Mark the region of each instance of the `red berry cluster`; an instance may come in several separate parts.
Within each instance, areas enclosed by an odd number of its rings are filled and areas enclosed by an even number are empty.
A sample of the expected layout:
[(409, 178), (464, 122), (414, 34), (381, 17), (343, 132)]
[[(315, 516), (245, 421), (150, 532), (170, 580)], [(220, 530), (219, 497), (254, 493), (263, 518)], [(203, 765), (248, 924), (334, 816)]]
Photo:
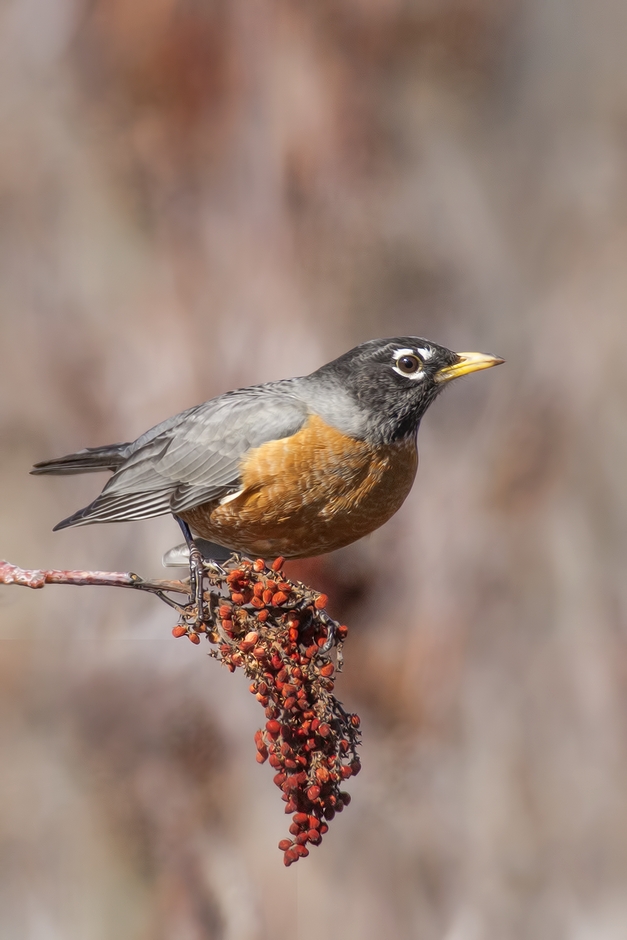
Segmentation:
[(266, 726), (255, 733), (258, 763), (269, 762), (276, 772), (274, 782), (281, 789), (286, 813), (294, 815), (289, 830), (292, 837), (279, 842), (286, 866), (309, 854), (307, 844), (318, 845), (328, 829), (328, 822), (350, 802), (350, 795), (340, 787), (360, 770), (357, 748), (360, 738), (358, 715), (347, 714), (333, 694), (335, 669), (329, 650), (337, 646), (338, 665), (341, 665), (341, 646), (349, 630), (333, 621), (325, 612), (327, 596), (313, 592), (305, 586), (280, 577), (283, 559), (277, 559), (269, 570), (263, 561), (233, 560), (220, 576), (208, 567), (205, 572), (214, 590), (205, 593), (204, 624), (191, 623), (189, 617), (173, 629), (174, 636), (188, 635), (191, 641), (198, 644), (202, 632), (215, 647), (211, 653), (233, 671), (240, 666), (251, 679), (250, 690), (265, 709)]

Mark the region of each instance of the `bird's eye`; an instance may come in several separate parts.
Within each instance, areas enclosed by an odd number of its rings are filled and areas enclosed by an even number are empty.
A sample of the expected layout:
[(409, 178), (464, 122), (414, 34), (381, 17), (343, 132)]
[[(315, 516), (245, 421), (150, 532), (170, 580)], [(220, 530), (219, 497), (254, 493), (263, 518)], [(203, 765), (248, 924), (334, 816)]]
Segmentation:
[(404, 375), (411, 375), (419, 371), (422, 365), (421, 361), (417, 356), (405, 354), (397, 359), (396, 364), (397, 370)]

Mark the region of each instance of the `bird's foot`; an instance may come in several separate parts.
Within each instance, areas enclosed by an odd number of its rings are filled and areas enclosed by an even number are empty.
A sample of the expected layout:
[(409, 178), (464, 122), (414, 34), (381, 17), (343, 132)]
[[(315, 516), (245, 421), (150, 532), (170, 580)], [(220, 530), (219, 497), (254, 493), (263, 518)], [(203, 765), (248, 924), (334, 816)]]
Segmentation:
[(204, 627), (206, 623), (204, 605), (204, 579), (205, 569), (203, 556), (197, 548), (194, 546), (190, 548), (189, 562), (190, 568), (190, 601), (195, 606), (196, 614), (195, 624), (196, 628)]

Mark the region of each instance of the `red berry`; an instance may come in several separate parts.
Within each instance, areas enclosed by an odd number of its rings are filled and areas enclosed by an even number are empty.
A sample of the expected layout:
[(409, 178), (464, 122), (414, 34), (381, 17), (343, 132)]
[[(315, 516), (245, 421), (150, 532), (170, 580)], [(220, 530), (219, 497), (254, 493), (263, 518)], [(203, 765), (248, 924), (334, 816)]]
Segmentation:
[(266, 731), (273, 736), (277, 736), (280, 732), (281, 728), (280, 723), (273, 719), (266, 722)]
[(320, 794), (320, 787), (316, 785), (313, 785), (308, 788), (307, 792), (307, 796), (309, 800), (313, 803), (319, 798)]
[(292, 845), (292, 840), (284, 839), (279, 842), (278, 847), (281, 851), (286, 851), (290, 849)]
[(232, 600), (234, 604), (238, 605), (238, 606), (243, 604), (244, 602), (244, 595), (241, 593), (234, 593), (230, 596), (232, 596)]
[(309, 818), (308, 814), (304, 813), (296, 813), (294, 816), (294, 823), (301, 827), (309, 823)]
[(299, 853), (297, 853), (293, 847), (285, 852), (284, 857), (284, 863), (286, 867), (289, 867), (293, 862), (297, 861), (299, 857)]
[(172, 630), (172, 635), (177, 638), (187, 634), (187, 627), (181, 624), (177, 624)]
[(288, 599), (288, 595), (281, 591), (277, 591), (272, 598), (272, 604), (275, 606), (280, 606), (284, 604)]
[(258, 763), (264, 763), (268, 758), (268, 754), (267, 749), (262, 750), (264, 751), (258, 751), (256, 755), (256, 759)]
[(333, 664), (329, 662), (322, 666), (319, 671), (322, 676), (326, 678), (332, 676), (335, 670)]
[(193, 632), (188, 634), (189, 638), (191, 642), (197, 645), (200, 643), (200, 637), (197, 633), (193, 633)]
[(316, 599), (314, 603), (315, 608), (319, 610), (323, 609), (327, 606), (328, 602), (328, 596), (324, 594), (320, 594)]
[(300, 857), (306, 857), (309, 855), (309, 851), (304, 845), (296, 844), (292, 851), (296, 852)]
[(316, 829), (312, 829), (307, 832), (307, 838), (310, 843), (314, 844), (318, 844), (321, 840), (321, 836), (320, 832)]
[(285, 559), (280, 556), (273, 561), (271, 566), (272, 570), (276, 572), (280, 571), (283, 566)]

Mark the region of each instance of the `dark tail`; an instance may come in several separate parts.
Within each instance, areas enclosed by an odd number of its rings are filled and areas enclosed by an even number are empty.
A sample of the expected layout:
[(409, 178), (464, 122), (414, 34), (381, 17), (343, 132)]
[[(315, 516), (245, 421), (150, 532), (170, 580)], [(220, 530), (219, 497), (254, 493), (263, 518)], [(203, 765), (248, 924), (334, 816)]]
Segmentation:
[(88, 448), (66, 456), (36, 463), (30, 472), (35, 475), (46, 474), (77, 474), (107, 470), (115, 471), (124, 463), (127, 454), (128, 442), (95, 448)]

